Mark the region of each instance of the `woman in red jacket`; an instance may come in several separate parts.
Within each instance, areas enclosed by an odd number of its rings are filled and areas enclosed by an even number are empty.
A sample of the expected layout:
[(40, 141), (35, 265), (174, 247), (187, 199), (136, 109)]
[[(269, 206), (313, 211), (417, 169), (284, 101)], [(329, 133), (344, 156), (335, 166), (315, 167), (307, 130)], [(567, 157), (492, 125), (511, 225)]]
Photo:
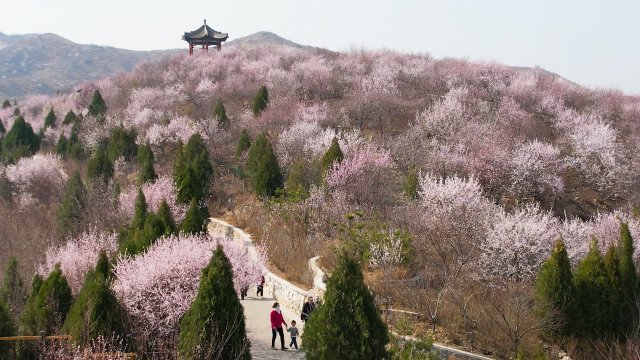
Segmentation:
[(278, 333), (280, 336), (281, 350), (286, 350), (284, 339), (284, 334), (282, 324), (288, 326), (283, 317), (281, 313), (280, 307), (278, 301), (273, 304), (272, 310), (270, 315), (270, 319), (272, 331), (272, 349), (276, 349), (275, 346), (275, 340)]

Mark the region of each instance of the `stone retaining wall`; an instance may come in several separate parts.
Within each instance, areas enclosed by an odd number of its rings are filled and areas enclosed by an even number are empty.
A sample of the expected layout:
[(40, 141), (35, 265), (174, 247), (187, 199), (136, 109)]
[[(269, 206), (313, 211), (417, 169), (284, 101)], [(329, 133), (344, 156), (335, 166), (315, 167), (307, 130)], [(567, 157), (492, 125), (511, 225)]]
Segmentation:
[[(304, 290), (296, 286), (284, 279), (274, 274), (265, 267), (262, 272), (265, 277), (265, 284), (264, 291), (266, 296), (270, 295), (283, 306), (293, 311), (298, 315), (301, 313), (302, 306), (308, 296), (318, 294), (318, 291), (310, 290)], [(252, 257), (256, 258), (256, 250), (251, 236), (242, 230), (220, 219), (211, 218), (208, 227), (209, 233), (213, 235), (222, 235), (228, 239), (242, 243)]]

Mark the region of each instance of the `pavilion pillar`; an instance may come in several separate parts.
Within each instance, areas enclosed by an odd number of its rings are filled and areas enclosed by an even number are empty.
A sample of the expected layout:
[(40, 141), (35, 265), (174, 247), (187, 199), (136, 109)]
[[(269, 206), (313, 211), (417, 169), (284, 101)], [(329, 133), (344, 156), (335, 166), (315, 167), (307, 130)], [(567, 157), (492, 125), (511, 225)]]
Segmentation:
[(221, 43), (217, 43), (219, 44), (216, 44), (217, 51), (220, 51), (221, 49)]
[(209, 45), (207, 43), (205, 47), (205, 52), (208, 53), (208, 49)]
[(192, 43), (189, 43), (189, 55), (191, 56), (193, 53), (193, 47), (194, 47)]

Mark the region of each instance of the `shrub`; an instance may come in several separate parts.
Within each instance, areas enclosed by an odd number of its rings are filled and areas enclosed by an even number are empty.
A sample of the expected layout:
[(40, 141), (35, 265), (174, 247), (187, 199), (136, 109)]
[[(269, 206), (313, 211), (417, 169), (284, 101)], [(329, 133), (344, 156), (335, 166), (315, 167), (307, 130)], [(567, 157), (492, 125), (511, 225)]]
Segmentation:
[(22, 116), (18, 116), (10, 130), (4, 137), (2, 143), (2, 155), (5, 160), (9, 162), (14, 162), (25, 156), (30, 156), (36, 153), (40, 148), (40, 139), (34, 132), (30, 124), (27, 123)]
[(91, 102), (88, 108), (89, 114), (96, 117), (103, 117), (107, 110), (107, 107), (101, 94), (97, 88), (94, 92)]
[(256, 95), (253, 102), (252, 109), (254, 116), (260, 115), (264, 109), (266, 109), (269, 104), (269, 97), (267, 89), (265, 86), (261, 86)]

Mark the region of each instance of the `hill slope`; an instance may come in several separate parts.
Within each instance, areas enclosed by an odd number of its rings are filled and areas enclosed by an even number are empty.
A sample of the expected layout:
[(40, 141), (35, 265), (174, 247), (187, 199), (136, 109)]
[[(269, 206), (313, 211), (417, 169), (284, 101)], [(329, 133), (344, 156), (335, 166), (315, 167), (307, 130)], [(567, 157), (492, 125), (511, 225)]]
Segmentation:
[(135, 51), (103, 46), (78, 44), (54, 34), (7, 35), (0, 33), (0, 98), (17, 98), (34, 93), (52, 94), (59, 90), (63, 90), (84, 82), (95, 80), (115, 73), (132, 70), (136, 64), (146, 60), (156, 60), (166, 56), (176, 54), (180, 50), (142, 51)]

